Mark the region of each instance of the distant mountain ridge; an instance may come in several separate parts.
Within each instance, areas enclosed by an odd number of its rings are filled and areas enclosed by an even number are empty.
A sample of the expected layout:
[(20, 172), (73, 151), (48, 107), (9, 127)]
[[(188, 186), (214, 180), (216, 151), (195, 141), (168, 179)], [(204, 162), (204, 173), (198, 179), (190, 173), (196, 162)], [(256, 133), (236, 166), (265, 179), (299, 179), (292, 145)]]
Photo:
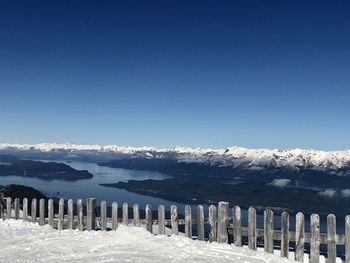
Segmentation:
[(30, 144), (9, 144), (5, 143), (0, 145), (0, 153), (15, 153), (21, 156), (34, 155), (42, 158), (42, 156), (66, 159), (80, 159), (85, 158), (98, 161), (107, 161), (115, 159), (157, 159), (174, 160), (178, 162), (189, 163), (207, 164), (208, 165), (236, 167), (253, 170), (258, 170), (266, 168), (278, 168), (297, 169), (304, 168), (314, 170), (318, 170), (348, 174), (350, 169), (350, 150), (338, 151), (327, 151), (299, 149), (282, 150), (274, 149), (248, 149), (234, 146), (223, 149), (207, 149), (184, 147), (177, 146), (177, 147), (165, 149), (159, 149), (152, 147), (125, 147), (114, 145), (108, 145), (104, 146), (96, 145), (84, 145), (67, 143), (63, 144), (52, 143)]

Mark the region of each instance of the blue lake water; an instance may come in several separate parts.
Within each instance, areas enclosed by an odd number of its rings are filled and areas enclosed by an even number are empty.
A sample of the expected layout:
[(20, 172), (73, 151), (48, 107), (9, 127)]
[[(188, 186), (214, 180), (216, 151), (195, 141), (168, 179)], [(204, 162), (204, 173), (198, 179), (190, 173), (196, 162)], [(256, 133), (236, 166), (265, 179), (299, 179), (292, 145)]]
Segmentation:
[[(19, 184), (27, 185), (37, 189), (49, 197), (55, 197), (75, 200), (79, 198), (85, 200), (86, 198), (93, 197), (97, 198), (97, 203), (103, 200), (110, 204), (116, 200), (119, 204), (126, 202), (130, 205), (137, 203), (143, 208), (149, 203), (155, 208), (161, 204), (165, 205), (166, 209), (170, 210), (170, 205), (174, 204), (179, 207), (179, 212), (183, 213), (185, 204), (170, 201), (159, 198), (133, 193), (128, 191), (116, 188), (100, 186), (101, 183), (113, 183), (130, 180), (161, 179), (171, 178), (171, 176), (157, 172), (143, 171), (114, 168), (100, 166), (94, 163), (80, 162), (70, 162), (60, 161), (78, 170), (87, 170), (95, 176), (91, 179), (87, 179), (75, 181), (47, 180), (43, 180), (31, 177), (27, 178), (19, 176), (0, 176), (0, 185)], [(344, 218), (337, 218), (337, 233), (344, 233)], [(247, 226), (247, 210), (242, 209), (242, 224)], [(257, 224), (259, 228), (263, 228), (263, 215), (257, 214)], [(326, 232), (326, 217), (321, 217), (321, 232)], [(280, 217), (275, 215), (275, 229), (280, 229)], [(295, 229), (295, 218), (292, 214), (290, 217), (290, 225), (291, 229)], [(309, 217), (305, 217), (305, 230), (309, 232)], [(196, 207), (192, 205), (192, 212), (195, 217), (196, 214)], [(208, 206), (204, 205), (207, 214)]]
[(103, 200), (110, 204), (114, 201), (121, 203), (126, 202), (130, 204), (138, 203), (141, 206), (145, 206), (148, 202), (155, 206), (162, 204), (169, 206), (173, 203), (159, 198), (156, 198), (142, 195), (129, 192), (125, 190), (109, 187), (100, 186), (101, 183), (113, 183), (130, 180), (161, 179), (171, 178), (170, 176), (156, 172), (140, 171), (106, 167), (100, 166), (94, 163), (80, 162), (71, 162), (59, 161), (79, 170), (87, 170), (95, 176), (90, 179), (86, 179), (75, 181), (51, 180), (44, 180), (32, 177), (12, 176), (0, 176), (0, 185), (17, 184), (21, 184), (33, 187), (49, 197), (55, 197), (67, 199), (84, 199), (91, 197), (95, 197), (98, 203)]

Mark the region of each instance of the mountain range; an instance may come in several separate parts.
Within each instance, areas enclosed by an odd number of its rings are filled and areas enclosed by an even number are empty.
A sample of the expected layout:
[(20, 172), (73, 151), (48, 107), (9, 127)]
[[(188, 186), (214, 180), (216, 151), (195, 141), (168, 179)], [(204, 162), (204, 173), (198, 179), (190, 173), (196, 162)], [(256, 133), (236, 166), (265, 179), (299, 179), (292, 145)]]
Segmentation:
[(116, 159), (157, 159), (170, 160), (182, 163), (193, 163), (219, 166), (238, 167), (255, 171), (267, 168), (282, 168), (299, 170), (304, 169), (319, 170), (340, 175), (350, 175), (350, 150), (338, 151), (324, 151), (308, 149), (291, 149), (287, 150), (273, 149), (248, 149), (234, 146), (223, 149), (208, 149), (184, 147), (177, 146), (177, 147), (165, 149), (159, 149), (152, 147), (125, 147), (114, 145), (108, 145), (104, 146), (96, 145), (84, 145), (67, 143), (63, 144), (52, 143), (32, 144), (9, 144), (5, 143), (0, 145), (0, 153), (26, 157), (27, 156), (42, 158), (82, 159), (101, 162), (102, 161), (110, 161)]

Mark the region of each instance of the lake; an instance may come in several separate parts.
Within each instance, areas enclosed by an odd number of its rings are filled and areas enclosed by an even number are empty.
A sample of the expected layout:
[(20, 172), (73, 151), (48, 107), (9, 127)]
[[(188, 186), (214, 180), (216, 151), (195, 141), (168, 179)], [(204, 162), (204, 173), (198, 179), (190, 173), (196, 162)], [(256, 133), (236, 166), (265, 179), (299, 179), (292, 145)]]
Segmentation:
[[(40, 191), (49, 197), (55, 197), (75, 200), (80, 198), (84, 200), (90, 197), (95, 197), (98, 203), (104, 199), (110, 206), (112, 202), (116, 201), (120, 204), (127, 202), (130, 206), (135, 203), (139, 204), (142, 209), (149, 203), (156, 209), (161, 204), (165, 205), (167, 211), (173, 203), (179, 207), (179, 213), (183, 213), (185, 204), (170, 201), (159, 198), (133, 193), (122, 189), (100, 186), (101, 183), (113, 183), (130, 180), (139, 180), (154, 179), (158, 180), (170, 178), (171, 176), (157, 172), (132, 170), (100, 166), (95, 163), (56, 161), (54, 162), (62, 162), (78, 170), (87, 170), (95, 176), (90, 179), (85, 179), (76, 181), (46, 180), (30, 177), (27, 178), (19, 176), (0, 176), (0, 185), (15, 184), (21, 184), (30, 186)], [(344, 219), (337, 217), (337, 233), (344, 233)], [(242, 224), (247, 225), (247, 210), (242, 209)], [(257, 214), (257, 226), (263, 228), (263, 215)], [(321, 231), (326, 233), (326, 218), (321, 216)], [(275, 229), (280, 228), (280, 217), (275, 215)], [(290, 225), (291, 229), (295, 229), (295, 217), (291, 215), (290, 220)], [(305, 216), (305, 230), (309, 232), (309, 217)], [(195, 217), (196, 211), (195, 206), (192, 206), (192, 212)], [(209, 206), (204, 205), (206, 213)]]
[[(130, 180), (163, 179), (171, 178), (171, 176), (156, 172), (143, 171), (114, 168), (100, 166), (95, 163), (58, 161), (54, 161), (64, 163), (78, 170), (87, 170), (95, 176), (90, 179), (85, 179), (74, 181), (52, 180), (44, 180), (32, 177), (14, 176), (0, 176), (0, 185), (19, 184), (30, 186), (40, 191), (45, 195), (49, 197), (53, 197), (76, 200), (80, 198), (84, 200), (90, 197), (95, 197), (98, 203), (103, 200), (110, 204), (116, 200), (119, 204), (126, 202), (131, 205), (137, 202), (140, 206), (144, 206), (148, 203), (150, 203), (155, 207), (159, 205), (159, 204), (170, 205), (174, 203), (158, 198), (150, 197), (129, 192), (125, 190), (115, 188), (100, 186), (101, 183), (112, 183)], [(48, 160), (40, 160), (44, 162)]]

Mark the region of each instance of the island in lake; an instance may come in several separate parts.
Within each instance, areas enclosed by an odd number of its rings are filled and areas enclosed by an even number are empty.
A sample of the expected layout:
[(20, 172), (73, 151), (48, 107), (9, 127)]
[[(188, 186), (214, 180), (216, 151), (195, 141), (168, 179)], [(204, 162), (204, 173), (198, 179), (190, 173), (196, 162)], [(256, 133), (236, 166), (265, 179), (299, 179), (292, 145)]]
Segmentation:
[(0, 176), (8, 176), (12, 175), (19, 176), (34, 177), (46, 180), (61, 180), (74, 181), (82, 179), (89, 179), (94, 176), (86, 170), (77, 170), (65, 164), (56, 162), (46, 162), (29, 160), (25, 160), (19, 159), (13, 156), (7, 155), (0, 155)]

